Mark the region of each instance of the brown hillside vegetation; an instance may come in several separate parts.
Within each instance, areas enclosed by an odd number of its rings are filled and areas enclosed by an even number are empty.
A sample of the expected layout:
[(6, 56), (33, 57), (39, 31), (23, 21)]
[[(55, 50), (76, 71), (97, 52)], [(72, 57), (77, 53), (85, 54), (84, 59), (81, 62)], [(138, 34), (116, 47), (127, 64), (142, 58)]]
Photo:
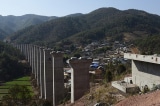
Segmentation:
[(160, 91), (159, 90), (151, 93), (134, 96), (130, 96), (132, 97), (127, 98), (115, 105), (116, 106), (160, 106)]
[(125, 32), (123, 33), (124, 39), (123, 37), (124, 41), (128, 41), (127, 42), (135, 40), (141, 38), (149, 36), (147, 35), (149, 34), (145, 31), (140, 31), (136, 30), (138, 31), (129, 32)]
[(117, 103), (117, 101), (125, 100), (124, 99), (125, 97), (120, 94), (118, 90), (112, 87), (111, 86), (110, 84), (106, 85), (101, 85), (97, 84), (97, 85), (91, 87), (89, 92), (85, 92), (87, 93), (82, 97), (79, 99), (74, 102), (76, 103), (70, 103), (70, 100), (63, 104), (59, 105), (60, 106), (93, 106), (97, 103), (107, 103), (112, 105), (116, 103)]
[(133, 47), (132, 49), (131, 47), (131, 52), (135, 54), (140, 54), (140, 52), (137, 47)]
[(131, 52), (134, 54), (140, 54), (140, 53), (139, 49), (135, 46), (134, 45), (130, 45)]

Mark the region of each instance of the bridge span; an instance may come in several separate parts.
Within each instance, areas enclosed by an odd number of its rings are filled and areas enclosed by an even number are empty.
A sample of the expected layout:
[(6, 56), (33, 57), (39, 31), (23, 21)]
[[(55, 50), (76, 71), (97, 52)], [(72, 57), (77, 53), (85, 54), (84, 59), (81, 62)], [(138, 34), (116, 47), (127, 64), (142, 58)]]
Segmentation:
[[(39, 98), (48, 100), (53, 102), (53, 106), (54, 106), (58, 105), (60, 101), (64, 99), (65, 88), (64, 87), (64, 72), (63, 67), (64, 69), (63, 60), (63, 53), (59, 51), (55, 51), (51, 49), (30, 44), (13, 44), (14, 47), (18, 49), (24, 54), (26, 59), (32, 68), (32, 73), (40, 90), (40, 94)], [(93, 59), (81, 58), (77, 58), (73, 57), (75, 58), (70, 58), (68, 61), (69, 66), (70, 64), (71, 72), (71, 103), (73, 103), (84, 95), (89, 89), (89, 65), (91, 64), (92, 60)]]

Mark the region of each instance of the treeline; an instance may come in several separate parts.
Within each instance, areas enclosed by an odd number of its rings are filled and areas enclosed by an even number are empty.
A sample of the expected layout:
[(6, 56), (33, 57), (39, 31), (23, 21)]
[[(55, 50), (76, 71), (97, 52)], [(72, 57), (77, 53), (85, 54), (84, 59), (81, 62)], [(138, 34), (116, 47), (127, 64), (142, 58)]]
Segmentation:
[(2, 42), (0, 42), (0, 81), (6, 81), (16, 78), (20, 76), (24, 76), (22, 75), (27, 74), (27, 69), (28, 69), (26, 65), (26, 64), (23, 63), (18, 60), (23, 60), (24, 58), (24, 56), (20, 53), (21, 52), (10, 45), (6, 44)]

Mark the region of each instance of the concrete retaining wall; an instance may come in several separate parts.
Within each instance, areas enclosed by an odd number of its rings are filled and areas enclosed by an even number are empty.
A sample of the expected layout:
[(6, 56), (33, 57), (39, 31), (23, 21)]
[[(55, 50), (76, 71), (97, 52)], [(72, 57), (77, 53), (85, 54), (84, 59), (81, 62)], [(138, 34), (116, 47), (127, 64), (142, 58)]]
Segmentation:
[(132, 60), (132, 77), (133, 83), (138, 85), (141, 88), (139, 89), (144, 89), (142, 88), (146, 85), (150, 88), (154, 87), (153, 86), (153, 84), (160, 84), (160, 65), (158, 64), (151, 63), (140, 61)]

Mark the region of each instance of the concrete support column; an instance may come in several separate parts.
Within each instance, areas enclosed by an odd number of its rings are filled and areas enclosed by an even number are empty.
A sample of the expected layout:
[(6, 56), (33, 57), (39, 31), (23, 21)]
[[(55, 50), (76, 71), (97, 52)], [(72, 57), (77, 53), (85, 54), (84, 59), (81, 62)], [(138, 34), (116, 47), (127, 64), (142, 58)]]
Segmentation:
[(53, 106), (57, 106), (61, 99), (62, 101), (64, 94), (64, 78), (63, 63), (63, 54), (60, 52), (51, 52), (53, 64)]
[(33, 63), (34, 66), (33, 67), (35, 75), (35, 79), (37, 79), (37, 60), (36, 51), (37, 53), (36, 49), (37, 51), (37, 47), (38, 46), (34, 45), (34, 65)]
[(29, 44), (29, 48), (30, 58), (29, 56), (30, 60), (29, 58), (30, 62), (30, 66), (32, 66), (32, 46), (33, 45)]
[(25, 58), (28, 62), (27, 53), (28, 53), (27, 48), (27, 44), (24, 44), (24, 52)]
[(18, 47), (21, 53), (21, 44), (19, 44)]
[(18, 44), (16, 44), (16, 48), (18, 49)]
[(24, 44), (24, 51), (25, 59), (28, 60), (27, 57), (27, 49), (26, 51), (27, 47), (27, 44)]
[(23, 54), (25, 57), (25, 59), (27, 59), (26, 54), (26, 44), (23, 44)]
[(40, 63), (40, 98), (45, 98), (44, 84), (44, 53), (43, 49), (45, 48), (40, 47), (39, 49), (40, 57), (40, 61), (39, 59)]
[(20, 49), (20, 44), (18, 44), (17, 47), (17, 49), (21, 50)]
[(26, 47), (27, 54), (27, 58), (29, 65), (30, 63), (30, 55), (29, 44), (27, 44), (27, 49)]
[(29, 58), (28, 56), (29, 59), (29, 63), (31, 67), (31, 44), (28, 44), (28, 52)]
[(39, 88), (40, 84), (40, 57), (39, 46), (37, 46), (36, 51), (36, 55), (37, 59), (36, 57), (37, 61), (37, 66), (36, 64), (37, 68), (36, 66), (37, 76), (37, 85)]
[(20, 50), (22, 54), (23, 52), (23, 44), (20, 44)]
[(69, 61), (69, 65), (70, 64), (72, 68), (71, 77), (71, 103), (73, 103), (80, 98), (88, 91), (90, 87), (89, 86), (89, 65), (91, 64), (92, 60), (93, 59), (80, 58), (78, 59), (74, 57), (75, 58), (71, 58)]
[(50, 101), (53, 101), (53, 72), (52, 59), (52, 55), (51, 57), (50, 52), (53, 50), (49, 49), (44, 49), (44, 84), (45, 98), (46, 99)]
[(22, 49), (22, 53), (25, 57), (25, 44), (21, 44)]
[(21, 44), (19, 44), (19, 49), (21, 52)]
[(20, 49), (22, 54), (24, 54), (24, 49), (23, 51), (24, 47), (23, 49), (23, 44), (20, 44)]
[(35, 74), (34, 65), (34, 45), (31, 46), (32, 51), (31, 49), (32, 54), (31, 52), (32, 56), (31, 55), (32, 59), (31, 57), (32, 63), (32, 73)]

